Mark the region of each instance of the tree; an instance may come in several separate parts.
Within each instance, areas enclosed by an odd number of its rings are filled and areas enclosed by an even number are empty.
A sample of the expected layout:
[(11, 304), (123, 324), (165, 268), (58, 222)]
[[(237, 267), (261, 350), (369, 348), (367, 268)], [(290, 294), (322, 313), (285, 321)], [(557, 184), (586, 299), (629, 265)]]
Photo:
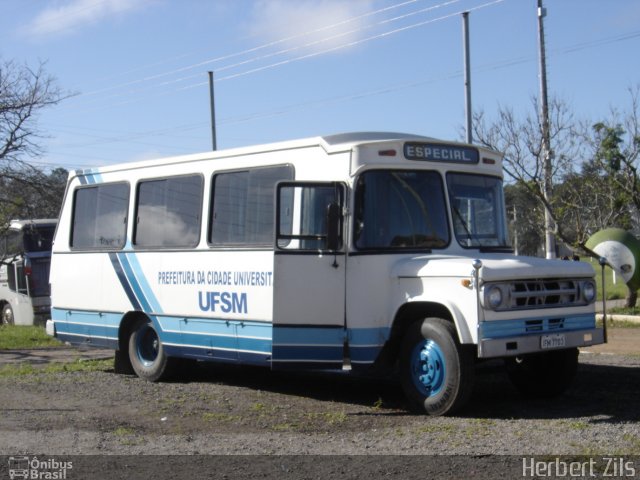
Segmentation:
[(532, 101), (534, 114), (529, 114), (522, 118), (518, 118), (512, 109), (500, 107), (497, 113), (497, 120), (488, 123), (484, 112), (480, 111), (474, 115), (474, 136), (481, 144), (505, 153), (504, 172), (515, 182), (518, 187), (526, 189), (539, 203), (542, 209), (546, 209), (550, 212), (554, 227), (553, 233), (567, 243), (572, 243), (564, 231), (564, 224), (560, 221), (557, 201), (553, 193), (563, 177), (572, 171), (574, 161), (581, 158), (582, 144), (575, 133), (577, 125), (567, 104), (555, 98), (549, 104), (550, 123), (549, 128), (552, 149), (552, 174), (551, 197), (545, 196), (545, 183), (543, 163), (543, 127), (535, 97)]
[[(622, 225), (620, 221), (613, 225), (630, 230), (637, 235), (640, 231), (640, 176), (639, 172), (640, 148), (640, 85), (629, 89), (632, 107), (625, 111), (612, 110), (610, 118), (605, 121), (598, 122), (593, 125), (593, 139), (591, 143), (593, 150), (593, 166), (603, 172), (602, 177), (607, 179), (611, 190), (620, 199), (617, 206), (618, 212), (624, 212), (629, 220), (627, 225)], [(627, 299), (627, 307), (635, 307), (639, 293), (630, 289)]]
[(630, 89), (630, 108), (625, 111), (612, 110), (611, 114), (609, 119), (594, 124), (592, 128), (593, 134), (590, 144), (592, 148), (593, 163), (594, 167), (600, 169), (608, 179), (612, 189), (617, 192), (619, 197), (632, 218), (634, 234), (640, 233), (640, 109), (640, 86)]
[(56, 168), (48, 174), (36, 169), (25, 169), (19, 178), (0, 176), (0, 205), (2, 209), (0, 214), (7, 221), (13, 218), (58, 218), (69, 172), (63, 168)]
[(509, 218), (510, 236), (517, 255), (526, 255), (535, 256), (539, 254), (540, 247), (544, 241), (544, 213), (541, 205), (526, 186), (517, 183), (505, 186), (505, 201)]
[[(551, 197), (545, 198), (542, 150), (542, 128), (538, 113), (519, 118), (509, 108), (499, 108), (496, 121), (488, 122), (483, 111), (475, 115), (474, 133), (476, 138), (485, 145), (505, 153), (504, 171), (515, 183), (505, 189), (508, 207), (527, 214), (518, 215), (518, 224), (514, 226), (519, 238), (536, 241), (545, 233), (539, 211), (547, 207), (556, 226), (554, 233), (566, 244), (579, 247), (596, 231), (610, 227), (619, 227), (640, 235), (640, 87), (629, 89), (631, 105), (622, 111), (613, 109), (608, 119), (596, 123), (575, 121), (568, 107), (561, 101), (553, 100), (550, 106), (550, 126), (552, 146), (553, 187)], [(523, 245), (523, 253), (530, 253), (535, 249)], [(634, 304), (633, 291), (630, 300)], [(522, 194), (525, 189), (529, 196)]]
[(58, 194), (52, 190), (52, 180), (58, 183), (60, 172), (52, 172), (49, 176), (30, 164), (30, 160), (42, 154), (41, 141), (42, 137), (37, 128), (37, 119), (41, 111), (60, 102), (66, 96), (57, 85), (55, 79), (45, 72), (45, 64), (41, 62), (35, 70), (14, 61), (0, 61), (0, 176), (3, 188), (0, 194), (0, 225), (4, 225), (11, 217), (31, 216), (31, 212), (37, 213), (42, 209), (32, 203), (38, 198), (31, 193), (36, 192), (46, 200), (50, 194)]

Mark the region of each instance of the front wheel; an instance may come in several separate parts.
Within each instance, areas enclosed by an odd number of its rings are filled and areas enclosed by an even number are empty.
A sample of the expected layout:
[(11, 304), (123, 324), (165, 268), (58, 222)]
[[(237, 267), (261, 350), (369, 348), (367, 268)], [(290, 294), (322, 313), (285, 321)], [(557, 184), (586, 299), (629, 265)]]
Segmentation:
[(164, 348), (157, 332), (151, 320), (147, 319), (138, 319), (132, 327), (128, 343), (129, 360), (134, 371), (139, 377), (152, 382), (160, 381), (169, 377), (173, 372), (174, 360), (166, 355)]
[(505, 360), (507, 373), (511, 381), (523, 395), (533, 398), (551, 398), (562, 394), (572, 382), (577, 370), (579, 352), (577, 348), (525, 355), (521, 357), (509, 358)]
[(434, 415), (443, 415), (452, 413), (462, 407), (468, 398), (473, 386), (474, 368), (474, 358), (473, 351), (458, 342), (454, 323), (438, 318), (428, 318), (422, 321), (414, 322), (407, 331), (402, 342), (400, 363), (402, 387), (412, 409)]
[(7, 325), (13, 325), (15, 322), (14, 313), (12, 308), (10, 304), (6, 303), (2, 308), (0, 323), (0, 324)]

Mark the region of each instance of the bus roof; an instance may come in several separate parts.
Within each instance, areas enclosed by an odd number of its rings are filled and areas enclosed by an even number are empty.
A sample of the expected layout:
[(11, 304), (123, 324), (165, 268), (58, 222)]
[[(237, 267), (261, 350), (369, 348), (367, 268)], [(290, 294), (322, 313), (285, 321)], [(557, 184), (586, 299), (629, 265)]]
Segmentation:
[[(284, 150), (320, 146), (328, 153), (337, 153), (351, 150), (357, 146), (369, 144), (397, 141), (407, 141), (430, 142), (450, 144), (461, 144), (460, 142), (450, 141), (412, 134), (393, 132), (349, 132), (264, 144), (178, 156), (116, 164), (96, 168), (82, 169), (70, 172), (70, 177), (95, 173), (103, 173), (178, 163), (184, 163), (203, 160), (211, 160)], [(475, 147), (489, 151), (486, 147), (475, 145)]]
[(22, 220), (16, 219), (9, 221), (9, 228), (11, 229), (20, 230), (27, 226), (33, 225), (36, 226), (53, 226), (55, 227), (57, 223), (57, 219), (24, 219)]

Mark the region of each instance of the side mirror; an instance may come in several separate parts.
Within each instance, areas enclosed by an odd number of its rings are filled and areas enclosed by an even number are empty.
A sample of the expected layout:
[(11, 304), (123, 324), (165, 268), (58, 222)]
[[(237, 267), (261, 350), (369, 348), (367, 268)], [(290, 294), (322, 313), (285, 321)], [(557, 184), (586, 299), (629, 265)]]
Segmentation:
[(338, 251), (341, 247), (340, 229), (342, 217), (340, 204), (335, 203), (330, 203), (327, 207), (327, 249), (331, 251)]

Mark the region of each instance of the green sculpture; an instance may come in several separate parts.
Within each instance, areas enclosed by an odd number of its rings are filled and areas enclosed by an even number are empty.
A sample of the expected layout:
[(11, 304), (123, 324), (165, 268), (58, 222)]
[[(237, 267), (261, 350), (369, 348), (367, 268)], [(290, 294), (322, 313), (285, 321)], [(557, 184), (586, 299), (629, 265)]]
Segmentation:
[(620, 275), (627, 285), (630, 293), (630, 301), (633, 297), (633, 302), (628, 302), (631, 306), (635, 305), (635, 299), (640, 288), (640, 241), (633, 235), (629, 232), (618, 228), (611, 228), (599, 231), (589, 238), (585, 245), (589, 249), (597, 254), (597, 255), (606, 259), (608, 265), (619, 275)]

